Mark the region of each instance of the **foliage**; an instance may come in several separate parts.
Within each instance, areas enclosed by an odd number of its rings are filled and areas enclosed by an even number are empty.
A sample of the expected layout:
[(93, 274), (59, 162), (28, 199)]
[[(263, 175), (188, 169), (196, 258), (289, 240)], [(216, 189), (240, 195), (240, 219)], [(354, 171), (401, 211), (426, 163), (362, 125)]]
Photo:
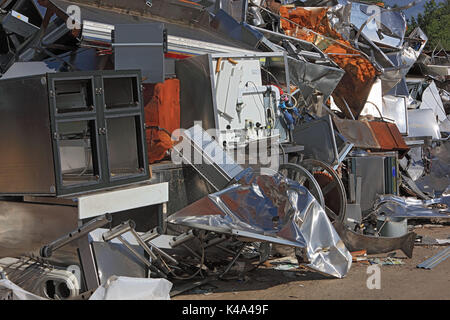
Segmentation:
[(424, 4), (424, 12), (418, 14), (417, 19), (413, 17), (408, 21), (408, 29), (410, 33), (415, 27), (419, 26), (425, 33), (429, 39), (427, 46), (427, 48), (431, 50), (435, 48), (439, 41), (446, 50), (450, 50), (450, 0), (447, 0), (438, 4), (434, 0), (430, 0)]

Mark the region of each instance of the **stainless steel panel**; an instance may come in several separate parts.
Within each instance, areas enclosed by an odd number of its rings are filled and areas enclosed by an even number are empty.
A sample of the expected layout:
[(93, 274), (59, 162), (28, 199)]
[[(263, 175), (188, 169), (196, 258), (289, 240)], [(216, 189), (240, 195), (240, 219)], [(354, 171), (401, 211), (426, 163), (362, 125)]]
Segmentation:
[(367, 122), (360, 121), (356, 120), (342, 119), (335, 117), (333, 119), (335, 125), (337, 129), (349, 142), (354, 144), (354, 147), (358, 148), (367, 149), (380, 149), (380, 146), (371, 129)]
[[(218, 191), (222, 189), (229, 184), (231, 180), (244, 170), (241, 166), (236, 163), (209, 134), (202, 129), (199, 125), (196, 125), (183, 133), (183, 140), (174, 147), (174, 150), (180, 154), (185, 162), (189, 164)], [(193, 152), (190, 151), (193, 147)]]
[(288, 60), (290, 79), (292, 83), (300, 88), (300, 91), (303, 97), (307, 100), (310, 96), (316, 90), (320, 91), (324, 96), (323, 101), (327, 100), (345, 74), (344, 70), (340, 69), (340, 68), (297, 60), (289, 57)]
[(29, 37), (38, 31), (40, 31), (38, 27), (13, 15), (12, 11), (10, 11), (7, 15), (2, 21), (1, 23), (4, 29), (7, 31), (11, 33), (15, 33), (25, 38)]
[(176, 69), (177, 77), (180, 81), (180, 99), (181, 109), (180, 111), (181, 127), (186, 129), (192, 127), (195, 121), (201, 121), (204, 129), (216, 128), (217, 118), (217, 112), (215, 106), (215, 98), (213, 94), (213, 81), (210, 70), (213, 68), (210, 65), (210, 55), (201, 55), (203, 56), (194, 57), (182, 60), (176, 61)]
[(383, 112), (383, 117), (388, 118), (394, 120), (399, 130), (402, 135), (408, 135), (408, 117), (406, 97), (402, 96), (398, 96), (384, 95), (383, 98), (383, 107), (382, 114)]
[(45, 76), (36, 76), (25, 79), (20, 78), (5, 80), (0, 80), (0, 133), (0, 148), (1, 152), (0, 161), (0, 194), (56, 194), (52, 142), (50, 118), (48, 104), (47, 81)]
[(138, 141), (136, 123), (136, 118), (132, 116), (130, 117), (118, 117), (106, 119), (108, 153), (109, 170), (111, 178), (123, 178), (132, 175), (140, 174), (142, 172), (138, 157)]
[[(106, 242), (93, 242), (92, 245), (101, 286), (105, 284), (109, 277), (114, 275), (117, 276), (123, 276), (139, 278), (146, 278), (146, 266), (140, 261), (122, 244)], [(138, 246), (133, 246), (141, 255), (145, 255), (143, 249)]]
[(440, 139), (441, 137), (439, 126), (437, 121), (433, 110), (429, 109), (416, 109), (412, 110), (408, 110), (408, 118), (409, 132), (408, 137), (421, 137), (430, 136), (434, 139)]
[[(53, 205), (48, 205), (29, 203), (6, 201), (0, 201), (0, 257), (15, 257), (30, 252), (35, 252), (38, 254), (40, 247), (70, 232), (74, 229), (78, 227), (78, 213), (76, 207)], [(67, 248), (61, 249), (61, 254), (68, 252), (72, 252), (71, 245), (68, 245)]]
[(304, 146), (304, 151), (302, 152), (307, 158), (311, 158), (323, 161), (331, 165), (336, 164), (338, 160), (338, 154), (331, 117), (329, 115), (317, 120), (316, 120), (296, 126), (293, 133), (295, 143)]
[(362, 196), (360, 205), (363, 216), (372, 209), (378, 194), (384, 194), (385, 192), (384, 160), (384, 157), (366, 156), (368, 157), (357, 157), (351, 158), (352, 167), (352, 171), (357, 177), (361, 177), (361, 192)]
[(151, 83), (164, 82), (165, 76), (164, 51), (165, 51), (167, 39), (165, 37), (164, 25), (161, 23), (153, 23), (149, 24), (119, 24), (115, 26), (113, 47), (115, 56), (115, 70), (123, 70), (138, 69), (142, 70), (142, 75), (145, 83)]

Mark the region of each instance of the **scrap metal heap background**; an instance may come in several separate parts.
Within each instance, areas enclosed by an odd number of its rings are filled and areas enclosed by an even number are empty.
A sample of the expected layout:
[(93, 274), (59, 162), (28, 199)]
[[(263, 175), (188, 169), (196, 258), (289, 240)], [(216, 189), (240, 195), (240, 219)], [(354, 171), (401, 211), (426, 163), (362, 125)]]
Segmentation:
[[(94, 298), (127, 298), (113, 291), (114, 283), (136, 298), (132, 291), (147, 291), (147, 298), (167, 298), (183, 291), (185, 282), (195, 286), (217, 278), (226, 279), (238, 259), (246, 260), (246, 273), (289, 247), (301, 266), (341, 279), (351, 270), (352, 252), (386, 253), (399, 249), (410, 258), (419, 239), (406, 226), (418, 219), (446, 221), (450, 216), (450, 119), (449, 56), (443, 48), (424, 53), (428, 38), (420, 28), (408, 32), (404, 8), (391, 8), (353, 1), (225, 0), (180, 1), (4, 0), (0, 4), (0, 124), (2, 128), (0, 173), (0, 217), (4, 225), (0, 230), (0, 296), (13, 299), (51, 298), (56, 299), (86, 299), (98, 288)], [(43, 201), (66, 201), (94, 193), (137, 187), (147, 181), (149, 185), (169, 182), (168, 210), (156, 224), (133, 215), (99, 215), (66, 223), (62, 215), (53, 221), (37, 218), (44, 211), (60, 210), (54, 206), (28, 207)], [(244, 150), (249, 158), (252, 144), (273, 139), (278, 143), (268, 152), (282, 163), (271, 176), (260, 172), (260, 166), (238, 163), (234, 152)], [(33, 228), (10, 217), (15, 211), (25, 221), (40, 221), (52, 232), (28, 232)], [(73, 241), (85, 238), (95, 264), (88, 272), (82, 248)], [(167, 160), (171, 151), (189, 164), (177, 167)], [(168, 279), (174, 283), (150, 279), (154, 282), (130, 282), (119, 277)], [(71, 254), (58, 256), (58, 252), (69, 245), (79, 252), (79, 260)], [(186, 146), (204, 161), (201, 165), (193, 162), (185, 152)], [(179, 128), (187, 129), (180, 140), (169, 137)], [(177, 169), (184, 178), (177, 186), (172, 175)]]

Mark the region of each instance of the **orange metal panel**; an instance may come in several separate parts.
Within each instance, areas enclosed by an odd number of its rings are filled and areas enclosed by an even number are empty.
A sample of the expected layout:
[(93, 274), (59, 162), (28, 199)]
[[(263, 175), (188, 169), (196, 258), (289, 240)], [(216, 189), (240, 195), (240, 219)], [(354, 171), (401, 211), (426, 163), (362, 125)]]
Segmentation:
[(165, 156), (167, 151), (172, 148), (173, 144), (171, 135), (176, 129), (180, 128), (180, 84), (178, 79), (171, 79), (155, 85), (144, 85), (144, 96), (146, 124), (147, 128), (146, 133), (148, 148), (149, 163), (153, 163), (157, 161), (162, 160)]

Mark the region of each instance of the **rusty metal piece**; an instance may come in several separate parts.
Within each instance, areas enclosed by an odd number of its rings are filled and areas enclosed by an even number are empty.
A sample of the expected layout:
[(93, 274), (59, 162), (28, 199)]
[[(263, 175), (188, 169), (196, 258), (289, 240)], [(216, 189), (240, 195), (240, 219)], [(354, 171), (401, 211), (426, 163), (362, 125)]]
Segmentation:
[(217, 60), (216, 66), (215, 73), (219, 73), (221, 65), (222, 59), (220, 56)]
[(274, 0), (268, 0), (266, 1), (264, 6), (274, 13), (279, 14), (280, 10), (281, 4), (277, 2)]
[(350, 252), (363, 250), (367, 250), (368, 255), (369, 254), (387, 253), (399, 249), (409, 258), (412, 257), (416, 235), (413, 231), (401, 237), (378, 237), (359, 234), (348, 229), (339, 221), (334, 221), (333, 225), (346, 247)]
[(396, 125), (388, 122), (375, 120), (373, 121), (363, 121), (357, 120), (341, 119), (334, 117), (334, 123), (339, 132), (357, 148), (366, 149), (372, 151), (378, 151), (382, 152), (389, 151), (399, 151), (399, 158), (402, 158), (409, 150), (409, 149), (404, 140)]
[(399, 157), (402, 158), (410, 149), (406, 144), (396, 124), (382, 121), (369, 121), (368, 124), (372, 131), (380, 146), (380, 149), (375, 151), (386, 151), (390, 150), (399, 151)]

